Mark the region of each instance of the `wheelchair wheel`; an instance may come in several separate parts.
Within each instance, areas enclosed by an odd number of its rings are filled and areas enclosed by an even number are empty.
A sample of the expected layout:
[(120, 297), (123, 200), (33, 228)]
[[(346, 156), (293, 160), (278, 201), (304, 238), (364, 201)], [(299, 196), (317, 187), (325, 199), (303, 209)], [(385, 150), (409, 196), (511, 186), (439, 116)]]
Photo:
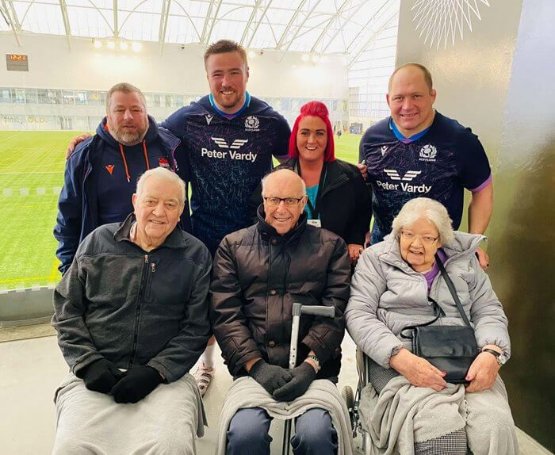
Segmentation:
[(351, 428), (354, 433), (356, 430), (356, 419), (354, 405), (355, 405), (353, 389), (349, 386), (345, 386), (342, 390), (341, 395), (346, 404), (348, 410)]

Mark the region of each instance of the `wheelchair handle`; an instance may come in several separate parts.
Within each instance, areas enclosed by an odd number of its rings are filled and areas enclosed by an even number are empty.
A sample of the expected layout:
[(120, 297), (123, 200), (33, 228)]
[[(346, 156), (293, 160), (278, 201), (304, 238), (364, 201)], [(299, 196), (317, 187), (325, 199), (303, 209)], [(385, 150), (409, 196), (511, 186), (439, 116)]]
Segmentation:
[(299, 316), (302, 314), (306, 314), (326, 317), (333, 318), (335, 314), (335, 308), (328, 306), (323, 306), (303, 305), (297, 302), (293, 303), (293, 309), (292, 313), (293, 317), (295, 316)]

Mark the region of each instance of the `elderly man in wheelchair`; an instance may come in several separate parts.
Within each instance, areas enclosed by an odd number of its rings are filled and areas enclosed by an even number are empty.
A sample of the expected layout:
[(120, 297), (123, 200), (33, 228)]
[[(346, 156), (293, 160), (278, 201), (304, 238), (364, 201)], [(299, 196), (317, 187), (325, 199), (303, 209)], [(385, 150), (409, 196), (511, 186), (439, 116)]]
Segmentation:
[[(283, 449), (287, 454), (291, 445), (295, 454), (348, 455), (352, 453), (347, 411), (335, 386), (341, 363), (341, 343), (345, 329), (343, 313), (349, 296), (350, 263), (345, 242), (335, 234), (308, 224), (304, 209), (306, 190), (303, 180), (292, 170), (281, 169), (267, 175), (262, 182), (263, 204), (259, 207), (257, 224), (228, 235), (221, 243), (215, 256), (211, 289), (211, 313), (215, 335), (234, 382), (227, 394), (220, 416), (218, 454), (269, 455), (271, 451), (270, 423), (274, 419), (285, 420), (287, 429)], [(305, 308), (305, 316), (301, 321), (295, 311), (296, 307)], [(294, 437), (290, 438), (291, 419), (295, 427)], [(319, 307), (323, 312), (309, 311)]]
[[(393, 222), (392, 233), (382, 241), (363, 251), (352, 280), (350, 299), (346, 311), (347, 328), (358, 347), (366, 356), (363, 378), (369, 384), (361, 384), (357, 412), (368, 443), (367, 454), (467, 454), (518, 454), (518, 446), (505, 386), (498, 373), (500, 368), (510, 357), (510, 342), (507, 327), (507, 319), (486, 273), (481, 269), (475, 253), (483, 236), (453, 231), (447, 211), (439, 202), (426, 198), (417, 198), (407, 202)], [(447, 343), (441, 336), (453, 329), (470, 329), (467, 350), (459, 336), (452, 337), (453, 348), (444, 349)], [(472, 355), (460, 375), (455, 370), (461, 359), (458, 354), (470, 351)], [(452, 350), (447, 355), (453, 367), (435, 358), (431, 353), (443, 350)], [(433, 333), (427, 340), (420, 335)]]

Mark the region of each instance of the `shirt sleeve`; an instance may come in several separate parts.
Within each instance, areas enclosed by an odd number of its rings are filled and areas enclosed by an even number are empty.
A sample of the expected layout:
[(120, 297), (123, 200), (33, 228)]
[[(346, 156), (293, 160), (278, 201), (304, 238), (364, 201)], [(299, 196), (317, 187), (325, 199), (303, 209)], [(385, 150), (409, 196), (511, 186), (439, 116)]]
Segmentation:
[(289, 139), (291, 132), (290, 128), (285, 118), (279, 115), (278, 120), (278, 126), (277, 124), (278, 133), (276, 142), (276, 146), (272, 153), (273, 156), (278, 159), (286, 159), (288, 156), (288, 149)]
[(458, 139), (456, 151), (457, 155), (457, 163), (460, 179), (465, 188), (471, 191), (479, 190), (484, 187), (491, 179), (491, 170), (488, 158), (482, 145), (477, 136), (468, 128), (461, 132)]

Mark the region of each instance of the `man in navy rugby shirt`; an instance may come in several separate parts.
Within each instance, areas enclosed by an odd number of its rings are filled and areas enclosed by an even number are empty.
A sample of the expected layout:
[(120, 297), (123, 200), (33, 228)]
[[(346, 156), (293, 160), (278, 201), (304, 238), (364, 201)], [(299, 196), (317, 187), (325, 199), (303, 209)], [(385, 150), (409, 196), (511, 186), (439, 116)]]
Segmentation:
[[(476, 135), (468, 128), (434, 110), (433, 106), (436, 96), (430, 72), (422, 65), (410, 63), (397, 68), (390, 78), (387, 100), (392, 115), (370, 127), (363, 136), (360, 145), (360, 159), (367, 167), (367, 182), (372, 185), (374, 225), (372, 243), (380, 241), (391, 231), (391, 222), (405, 202), (415, 197), (424, 196), (435, 199), (445, 205), (453, 222), (453, 228), (458, 229), (462, 218), (464, 189), (471, 191), (471, 200), (468, 210), (468, 220), (469, 232), (483, 234), (487, 227), (493, 210), (493, 190), (491, 170), (484, 149)], [(480, 248), (478, 253), (481, 266), (487, 268), (489, 261), (487, 254)]]
[[(290, 129), (285, 119), (265, 102), (250, 95), (246, 89), (249, 76), (249, 69), (245, 50), (237, 43), (227, 40), (221, 40), (209, 46), (204, 55), (204, 62), (210, 90), (210, 94), (172, 114), (162, 125), (182, 140), (185, 152), (177, 156), (178, 169), (188, 169), (192, 192), (191, 201), (193, 234), (206, 244), (213, 256), (223, 236), (252, 224), (248, 211), (248, 200), (264, 175), (272, 169), (272, 155), (280, 160), (287, 158)], [(212, 338), (194, 374), (202, 394), (206, 392), (213, 375), (213, 354), (214, 338)]]

